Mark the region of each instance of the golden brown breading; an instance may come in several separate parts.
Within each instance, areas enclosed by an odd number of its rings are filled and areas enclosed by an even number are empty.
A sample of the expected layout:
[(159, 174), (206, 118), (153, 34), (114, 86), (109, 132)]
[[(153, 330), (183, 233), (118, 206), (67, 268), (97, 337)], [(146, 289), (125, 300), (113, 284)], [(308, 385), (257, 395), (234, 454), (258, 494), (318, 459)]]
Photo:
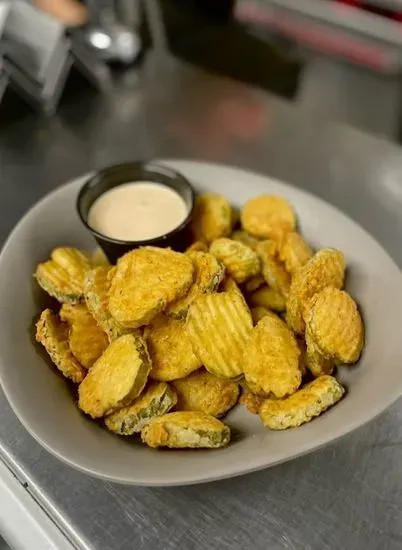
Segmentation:
[(345, 390), (333, 376), (325, 375), (317, 378), (289, 397), (282, 400), (274, 400), (268, 399), (264, 401), (260, 408), (260, 417), (265, 426), (274, 430), (280, 430), (297, 427), (311, 420), (332, 406), (340, 400), (344, 394)]
[(332, 374), (334, 367), (334, 361), (326, 357), (322, 354), (314, 341), (311, 336), (307, 326), (305, 333), (306, 345), (305, 362), (307, 367), (310, 371), (315, 377), (321, 376), (325, 374)]
[(206, 371), (202, 370), (196, 372), (185, 378), (173, 382), (172, 384), (176, 392), (178, 400), (176, 410), (186, 410), (201, 411), (216, 417), (222, 417), (236, 404), (239, 394), (239, 386), (236, 382), (222, 379)]
[(243, 297), (236, 292), (225, 292), (201, 296), (191, 305), (187, 319), (188, 334), (195, 354), (210, 373), (225, 378), (235, 378), (243, 373), (243, 362), (242, 358), (245, 347), (250, 337), (253, 325), (250, 313)]
[(193, 263), (195, 268), (195, 272), (194, 281), (186, 295), (177, 301), (172, 303), (167, 309), (167, 313), (179, 319), (185, 319), (187, 315), (188, 309), (191, 304), (198, 296), (216, 291), (224, 276), (225, 272), (225, 268), (217, 258), (211, 254), (202, 252), (186, 252), (187, 255)]
[(306, 318), (309, 335), (323, 355), (341, 363), (356, 363), (362, 351), (364, 340), (364, 329), (362, 320), (356, 304), (349, 294), (334, 287), (327, 287), (313, 297), (310, 303)]
[(209, 242), (221, 237), (226, 237), (231, 233), (232, 227), (232, 208), (227, 199), (223, 196), (212, 193), (205, 193), (197, 196), (193, 216), (192, 227), (194, 239)]
[(254, 325), (257, 325), (258, 323), (263, 317), (268, 316), (273, 316), (278, 319), (278, 316), (272, 311), (267, 308), (259, 306), (250, 309), (250, 313), (251, 313)]
[(184, 296), (193, 282), (194, 272), (194, 266), (187, 254), (181, 254), (168, 249), (152, 247), (146, 247), (130, 251), (118, 260), (116, 271), (109, 292), (109, 311), (120, 326), (128, 328), (137, 328), (150, 322), (157, 314), (161, 312), (171, 303)]
[(243, 387), (242, 393), (239, 400), (240, 404), (245, 406), (251, 414), (258, 414), (261, 405), (264, 401), (265, 398), (252, 393), (247, 387)]
[(201, 412), (188, 411), (170, 413), (155, 419), (147, 426), (141, 432), (142, 441), (151, 447), (190, 448), (219, 448), (227, 445), (230, 440), (230, 428), (214, 417)]
[(238, 283), (242, 283), (254, 276), (260, 273), (260, 264), (257, 254), (249, 247), (239, 242), (231, 240), (227, 238), (222, 238), (213, 241), (210, 247), (210, 252), (220, 260), (225, 267), (228, 274)]
[(152, 362), (152, 366), (151, 377), (156, 380), (165, 381), (169, 381), (185, 377), (200, 367), (201, 363), (194, 354), (187, 330), (185, 322), (161, 314), (152, 321), (150, 326), (146, 327), (144, 334)]
[(177, 403), (177, 397), (175, 393), (169, 385), (163, 382), (159, 383), (153, 382), (147, 386), (142, 394), (134, 400), (132, 404), (117, 411), (109, 415), (105, 419), (105, 425), (111, 431), (120, 435), (129, 436), (140, 432), (152, 420), (167, 413)]
[(339, 289), (343, 287), (345, 275), (345, 259), (342, 253), (338, 250), (327, 248), (319, 251), (294, 275), (289, 292), (287, 300), (287, 314), (286, 318), (289, 325), (296, 333), (303, 333), (305, 328), (305, 323), (303, 317), (310, 301), (312, 297), (326, 287), (331, 286)]
[(203, 241), (195, 241), (186, 249), (186, 253), (197, 252), (203, 252), (207, 253), (208, 251), (208, 245)]
[(53, 362), (63, 375), (76, 383), (81, 383), (87, 373), (70, 351), (68, 341), (68, 325), (61, 322), (58, 316), (53, 314), (48, 308), (42, 312), (36, 326), (36, 340), (43, 345)]
[(293, 274), (300, 268), (304, 266), (313, 256), (313, 252), (310, 246), (298, 232), (290, 232), (285, 235), (279, 251), (279, 257), (288, 272)]
[(243, 360), (246, 383), (255, 394), (268, 396), (272, 393), (276, 397), (280, 398), (293, 393), (297, 390), (301, 382), (301, 372), (299, 366), (300, 351), (295, 338), (293, 334), (284, 322), (277, 316), (271, 315), (262, 318), (254, 328), (249, 342), (246, 346)]
[(47, 293), (55, 298), (60, 302), (73, 304), (78, 302), (82, 298), (86, 273), (90, 268), (90, 263), (88, 255), (78, 249), (66, 247), (62, 248), (57, 248), (52, 251), (51, 259), (38, 265), (36, 269), (35, 276), (39, 284)]
[(86, 304), (89, 311), (97, 323), (108, 336), (110, 342), (122, 335), (132, 331), (129, 329), (125, 329), (121, 328), (111, 315), (108, 308), (109, 296), (109, 290), (111, 285), (111, 281), (116, 268), (114, 267), (98, 267), (91, 270), (87, 273), (84, 290), (84, 295)]
[(135, 334), (128, 334), (118, 338), (111, 343), (103, 354), (95, 363), (79, 387), (79, 407), (86, 413), (94, 418), (98, 418), (111, 413), (120, 408), (129, 405), (142, 391), (146, 383), (151, 367), (151, 363), (145, 342), (141, 337)]
[(261, 241), (258, 245), (256, 251), (261, 261), (262, 273), (265, 280), (270, 288), (276, 291), (285, 297), (288, 295), (290, 284), (290, 276), (281, 263), (277, 259), (275, 255), (274, 257), (273, 250), (272, 241)]
[(87, 369), (91, 368), (94, 363), (102, 354), (108, 345), (108, 338), (106, 334), (97, 324), (85, 304), (81, 303), (80, 304), (72, 305), (63, 304), (60, 313), (61, 320), (68, 323), (69, 327), (69, 345), (72, 353), (82, 365)]
[(91, 264), (92, 268), (99, 267), (107, 267), (111, 265), (102, 248), (98, 247), (92, 252), (91, 257)]
[(265, 286), (265, 280), (262, 274), (262, 273), (259, 274), (252, 277), (247, 281), (245, 283), (243, 287), (246, 293), (251, 293), (255, 291), (263, 286)]
[(240, 242), (253, 250), (255, 250), (259, 240), (246, 232), (247, 231), (241, 230), (236, 230), (230, 235), (230, 239)]
[(294, 230), (296, 223), (296, 219), (293, 209), (287, 200), (282, 197), (270, 195), (262, 195), (250, 199), (244, 206), (241, 212), (241, 220), (243, 228), (253, 236), (261, 238), (269, 238), (278, 239), (285, 233)]
[(250, 306), (267, 308), (279, 312), (283, 312), (286, 308), (286, 301), (282, 294), (276, 290), (272, 289), (265, 285), (254, 292), (248, 296), (248, 302)]

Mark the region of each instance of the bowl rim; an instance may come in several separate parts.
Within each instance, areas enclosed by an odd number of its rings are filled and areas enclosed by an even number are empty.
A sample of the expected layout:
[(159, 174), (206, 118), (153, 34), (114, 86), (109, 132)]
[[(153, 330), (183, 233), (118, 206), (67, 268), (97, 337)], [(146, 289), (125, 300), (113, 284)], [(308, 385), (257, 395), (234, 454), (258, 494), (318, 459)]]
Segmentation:
[[(75, 206), (80, 220), (87, 230), (91, 232), (94, 237), (116, 245), (131, 246), (134, 248), (141, 246), (149, 246), (156, 245), (162, 241), (167, 240), (184, 230), (191, 221), (194, 212), (196, 192), (193, 186), (187, 178), (180, 172), (169, 167), (153, 161), (131, 161), (110, 165), (96, 171), (92, 172), (82, 185), (77, 195)], [(152, 171), (157, 174), (159, 173), (169, 177), (178, 179), (187, 187), (190, 192), (190, 205), (187, 216), (180, 225), (168, 232), (151, 239), (139, 240), (129, 240), (117, 239), (100, 232), (95, 229), (88, 223), (87, 218), (82, 211), (81, 205), (83, 197), (91, 185), (96, 186), (95, 179), (99, 179), (108, 172), (112, 170), (117, 170), (130, 167), (138, 167), (142, 166), (146, 169), (152, 166)], [(126, 185), (131, 182), (121, 182), (112, 188), (122, 185)], [(159, 184), (165, 185), (163, 182)], [(103, 192), (98, 198), (104, 194)]]

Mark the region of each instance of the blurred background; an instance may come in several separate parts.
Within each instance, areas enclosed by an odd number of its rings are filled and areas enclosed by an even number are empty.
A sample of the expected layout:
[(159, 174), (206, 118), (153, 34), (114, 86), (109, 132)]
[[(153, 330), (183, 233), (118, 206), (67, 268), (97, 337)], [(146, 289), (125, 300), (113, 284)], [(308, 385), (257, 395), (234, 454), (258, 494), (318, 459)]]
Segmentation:
[[(400, 142), (400, 79), (402, 47), (402, 0), (221, 0), (83, 0), (32, 0), (37, 8), (48, 12), (62, 20), (74, 43), (86, 43), (105, 63), (123, 66), (140, 64), (155, 41), (162, 48), (167, 48), (175, 57), (212, 72), (241, 81), (290, 99), (303, 109), (310, 110), (326, 119), (347, 123), (356, 128)], [(8, 48), (18, 50), (16, 35), (24, 36), (23, 25), (13, 24), (14, 39)], [(34, 37), (29, 47), (36, 48)], [(0, 8), (8, 3), (0, 0)], [(20, 0), (14, 0), (13, 5), (21, 4)], [(38, 40), (42, 40), (43, 34), (38, 33)], [(31, 23), (33, 36), (36, 27)]]

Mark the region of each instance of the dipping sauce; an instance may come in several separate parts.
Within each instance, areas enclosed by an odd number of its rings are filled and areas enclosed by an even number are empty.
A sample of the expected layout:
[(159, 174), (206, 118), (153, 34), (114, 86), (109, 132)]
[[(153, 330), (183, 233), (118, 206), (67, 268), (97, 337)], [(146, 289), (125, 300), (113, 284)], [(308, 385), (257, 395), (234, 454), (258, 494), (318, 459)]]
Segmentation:
[(143, 241), (159, 237), (175, 229), (184, 222), (188, 214), (188, 208), (180, 195), (169, 187), (161, 184), (144, 181), (120, 185), (100, 196), (94, 203), (89, 212), (88, 223), (93, 229), (108, 237), (120, 240), (133, 241)]

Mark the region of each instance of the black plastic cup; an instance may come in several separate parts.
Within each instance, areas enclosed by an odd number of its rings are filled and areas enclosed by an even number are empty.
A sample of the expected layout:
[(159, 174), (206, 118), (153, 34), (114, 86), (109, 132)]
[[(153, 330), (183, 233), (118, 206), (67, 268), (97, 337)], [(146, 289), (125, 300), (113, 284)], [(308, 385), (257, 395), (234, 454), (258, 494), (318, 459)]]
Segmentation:
[[(190, 224), (194, 207), (195, 193), (193, 188), (187, 179), (179, 173), (171, 169), (152, 162), (134, 162), (110, 166), (97, 172), (87, 180), (79, 192), (76, 204), (79, 216), (83, 223), (92, 234), (111, 262), (115, 263), (117, 259), (129, 251), (142, 246), (169, 247), (177, 251), (184, 251), (191, 241)], [(102, 234), (91, 227), (88, 222), (88, 218), (90, 210), (95, 201), (104, 193), (120, 185), (146, 181), (165, 185), (179, 194), (184, 201), (188, 209), (188, 214), (186, 218), (178, 227), (163, 235), (152, 239), (137, 241), (115, 239)]]

